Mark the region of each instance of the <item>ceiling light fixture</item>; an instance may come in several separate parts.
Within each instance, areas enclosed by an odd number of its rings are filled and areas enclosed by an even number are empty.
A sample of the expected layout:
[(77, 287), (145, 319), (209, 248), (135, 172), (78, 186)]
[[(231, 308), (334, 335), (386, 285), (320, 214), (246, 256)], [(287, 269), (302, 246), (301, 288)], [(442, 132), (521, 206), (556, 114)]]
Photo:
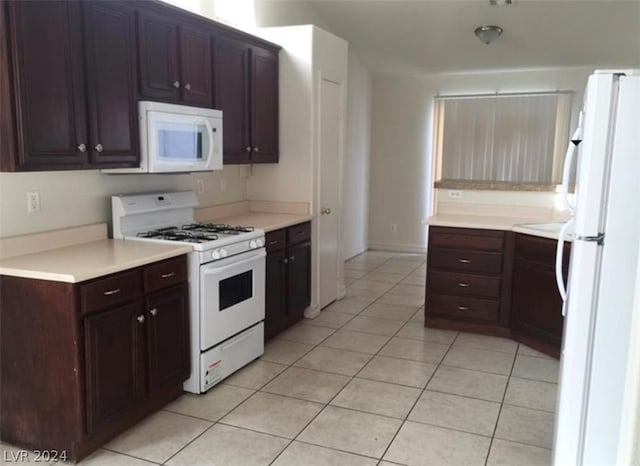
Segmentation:
[(493, 25), (487, 25), (485, 26), (481, 26), (475, 29), (474, 33), (481, 41), (487, 45), (494, 41), (502, 34), (503, 30), (501, 27)]

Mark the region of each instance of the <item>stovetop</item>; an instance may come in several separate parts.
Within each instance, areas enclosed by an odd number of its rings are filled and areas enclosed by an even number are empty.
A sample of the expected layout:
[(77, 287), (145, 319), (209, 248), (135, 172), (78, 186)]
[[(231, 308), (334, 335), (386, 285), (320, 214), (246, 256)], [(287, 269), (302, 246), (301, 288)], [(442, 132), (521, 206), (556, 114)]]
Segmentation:
[(243, 234), (250, 233), (255, 231), (254, 227), (234, 226), (224, 224), (202, 223), (190, 223), (179, 227), (175, 226), (165, 227), (148, 231), (140, 232), (136, 235), (139, 238), (144, 238), (192, 243), (203, 243), (214, 242), (226, 238), (232, 238), (238, 236), (239, 241)]

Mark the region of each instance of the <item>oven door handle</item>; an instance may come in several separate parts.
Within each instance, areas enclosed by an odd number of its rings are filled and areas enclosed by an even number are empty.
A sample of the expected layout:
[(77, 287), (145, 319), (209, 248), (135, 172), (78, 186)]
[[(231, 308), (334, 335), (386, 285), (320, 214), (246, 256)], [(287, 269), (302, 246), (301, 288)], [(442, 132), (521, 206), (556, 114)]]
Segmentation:
[(253, 255), (249, 258), (235, 262), (225, 266), (219, 267), (215, 266), (214, 263), (207, 264), (207, 268), (203, 268), (202, 272), (205, 276), (210, 275), (215, 275), (219, 274), (224, 273), (224, 271), (244, 264), (249, 263), (262, 258), (266, 257), (266, 252), (262, 249), (259, 254)]

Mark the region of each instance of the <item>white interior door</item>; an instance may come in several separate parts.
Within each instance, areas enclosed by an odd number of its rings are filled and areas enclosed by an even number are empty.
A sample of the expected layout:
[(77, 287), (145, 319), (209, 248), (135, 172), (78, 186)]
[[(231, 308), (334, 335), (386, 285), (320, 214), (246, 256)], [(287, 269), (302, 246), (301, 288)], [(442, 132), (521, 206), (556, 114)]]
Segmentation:
[(339, 230), (340, 226), (339, 218), (340, 174), (339, 170), (340, 166), (341, 89), (341, 85), (328, 80), (322, 79), (320, 93), (320, 115), (319, 192), (318, 218), (319, 240), (319, 302), (321, 309), (337, 299), (338, 291)]

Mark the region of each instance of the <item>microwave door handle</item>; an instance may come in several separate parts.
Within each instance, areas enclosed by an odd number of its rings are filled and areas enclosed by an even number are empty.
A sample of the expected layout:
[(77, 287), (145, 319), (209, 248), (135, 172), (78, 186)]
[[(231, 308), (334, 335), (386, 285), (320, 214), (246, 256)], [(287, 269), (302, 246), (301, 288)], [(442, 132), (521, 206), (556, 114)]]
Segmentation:
[(206, 276), (209, 275), (214, 275), (222, 273), (226, 270), (257, 260), (266, 256), (266, 251), (260, 251), (260, 254), (251, 257), (222, 267), (211, 266), (203, 269), (202, 273)]
[(206, 164), (208, 168), (213, 160), (213, 154), (215, 153), (214, 149), (214, 145), (217, 144), (217, 139), (219, 138), (214, 137), (214, 130), (209, 119), (205, 119), (205, 125), (207, 132), (209, 139), (210, 137), (211, 144), (209, 144), (209, 149), (207, 157), (207, 162)]

